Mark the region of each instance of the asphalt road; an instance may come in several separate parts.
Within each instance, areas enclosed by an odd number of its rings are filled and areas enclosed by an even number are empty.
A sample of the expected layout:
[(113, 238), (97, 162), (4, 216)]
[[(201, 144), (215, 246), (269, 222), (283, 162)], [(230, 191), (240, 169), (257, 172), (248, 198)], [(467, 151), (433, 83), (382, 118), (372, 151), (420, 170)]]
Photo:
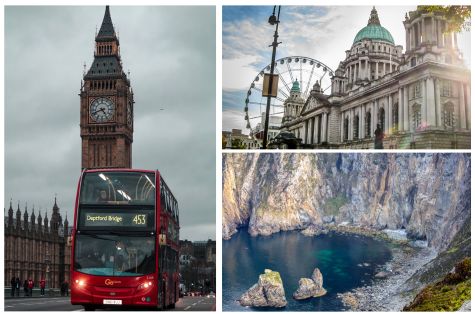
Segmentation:
[[(21, 298), (5, 299), (5, 311), (84, 311), (83, 307), (78, 305), (71, 305), (69, 297), (45, 297), (43, 298)], [(176, 308), (172, 311), (215, 311), (216, 307), (215, 298), (199, 297), (184, 297), (176, 304)], [(112, 308), (106, 310), (121, 310), (121, 308)]]

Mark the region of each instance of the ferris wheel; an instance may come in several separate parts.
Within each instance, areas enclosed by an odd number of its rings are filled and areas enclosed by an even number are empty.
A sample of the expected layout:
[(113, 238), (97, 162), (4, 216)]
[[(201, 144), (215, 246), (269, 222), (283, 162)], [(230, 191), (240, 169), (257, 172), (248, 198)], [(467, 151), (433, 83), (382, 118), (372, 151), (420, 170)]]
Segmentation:
[[(322, 62), (312, 58), (300, 56), (290, 56), (275, 60), (274, 73), (279, 76), (278, 89), (277, 97), (271, 99), (271, 103), (270, 116), (283, 116), (283, 103), (290, 95), (290, 91), (295, 81), (299, 82), (301, 94), (304, 99), (308, 97), (314, 84), (318, 80), (324, 93), (329, 93), (331, 85), (331, 78), (334, 74), (333, 70)], [(263, 113), (266, 111), (267, 97), (262, 96), (264, 73), (269, 73), (271, 65), (269, 64), (261, 70), (250, 85), (246, 95), (244, 111), (245, 111), (245, 119), (247, 122), (246, 129), (252, 129), (251, 120), (261, 118)]]

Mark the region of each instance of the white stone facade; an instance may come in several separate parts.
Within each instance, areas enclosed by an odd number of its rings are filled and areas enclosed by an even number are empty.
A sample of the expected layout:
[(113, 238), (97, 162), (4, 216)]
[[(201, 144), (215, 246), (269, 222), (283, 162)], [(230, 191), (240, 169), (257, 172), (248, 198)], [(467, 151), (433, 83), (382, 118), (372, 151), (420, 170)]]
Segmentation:
[[(332, 79), (331, 95), (323, 95), (317, 82), (297, 117), (285, 110), (281, 129), (290, 131), (304, 143), (316, 148), (320, 147), (339, 148), (373, 148), (375, 130), (379, 124), (384, 134), (384, 148), (470, 148), (470, 92), (470, 70), (465, 67), (457, 45), (455, 33), (444, 33), (447, 26), (443, 17), (436, 14), (417, 11), (410, 12), (403, 23), (406, 30), (406, 50), (403, 55), (403, 47), (392, 42), (392, 37), (379, 23), (376, 10), (372, 9), (369, 25), (358, 34), (350, 50), (346, 51), (346, 59), (340, 63)], [(373, 35), (370, 31), (376, 29), (384, 36)]]

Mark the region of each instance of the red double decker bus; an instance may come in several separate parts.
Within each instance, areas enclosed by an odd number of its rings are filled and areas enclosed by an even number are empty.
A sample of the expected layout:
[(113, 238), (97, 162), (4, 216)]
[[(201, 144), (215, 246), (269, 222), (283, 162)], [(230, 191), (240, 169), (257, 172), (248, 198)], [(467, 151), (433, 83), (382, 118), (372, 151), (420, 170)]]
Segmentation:
[(167, 308), (174, 307), (179, 297), (179, 224), (178, 203), (158, 171), (123, 169), (96, 169), (83, 171), (79, 181), (76, 199), (74, 223), (72, 233), (71, 292), (71, 304), (83, 305), (86, 311), (106, 306), (133, 306)]

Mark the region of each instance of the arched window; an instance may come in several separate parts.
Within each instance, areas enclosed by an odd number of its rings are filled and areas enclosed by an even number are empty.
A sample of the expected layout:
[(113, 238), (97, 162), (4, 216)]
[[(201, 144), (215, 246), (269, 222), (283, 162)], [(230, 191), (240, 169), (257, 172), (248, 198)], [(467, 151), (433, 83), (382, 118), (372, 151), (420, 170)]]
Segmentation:
[(453, 128), (455, 125), (454, 109), (454, 105), (450, 102), (443, 104), (443, 124), (446, 129), (449, 128)]
[(385, 112), (384, 108), (380, 108), (378, 112), (378, 123), (382, 131), (383, 130), (384, 132), (385, 128)]
[(372, 112), (368, 111), (365, 116), (365, 137), (370, 138), (371, 136), (371, 113)]
[(398, 126), (399, 119), (399, 115), (398, 117), (399, 112), (398, 108), (398, 104), (397, 102), (393, 104), (392, 115), (393, 120), (392, 123), (394, 131), (398, 131), (399, 129), (399, 124)]
[(344, 128), (343, 133), (344, 137), (344, 141), (347, 141), (349, 137), (348, 135), (349, 129), (349, 119), (347, 118), (345, 118), (344, 123)]
[(412, 106), (413, 108), (413, 124), (414, 130), (417, 130), (421, 125), (421, 105), (416, 103)]
[(353, 120), (353, 139), (358, 139), (359, 137), (359, 117), (360, 116), (356, 115)]

